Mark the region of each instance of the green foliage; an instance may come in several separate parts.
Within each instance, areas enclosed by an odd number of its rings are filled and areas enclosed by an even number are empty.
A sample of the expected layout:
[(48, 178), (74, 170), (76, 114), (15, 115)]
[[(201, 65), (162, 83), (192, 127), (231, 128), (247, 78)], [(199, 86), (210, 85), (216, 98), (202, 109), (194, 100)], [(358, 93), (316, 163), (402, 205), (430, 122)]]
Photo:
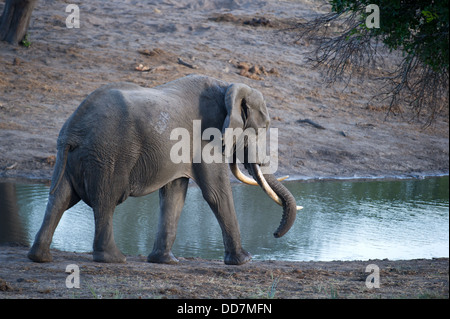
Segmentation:
[(273, 273), (271, 273), (272, 281), (272, 283), (270, 289), (267, 294), (267, 298), (272, 299), (275, 297), (277, 286), (279, 282), (280, 278), (281, 277), (275, 278), (274, 279)]
[[(370, 36), (375, 37), (380, 40), (391, 50), (402, 50), (409, 59), (416, 57), (425, 65), (430, 66), (434, 72), (444, 72), (448, 73), (449, 65), (449, 39), (448, 35), (449, 25), (449, 4), (448, 0), (417, 0), (413, 1), (395, 0), (331, 0), (332, 10), (339, 14), (345, 14), (351, 12), (356, 12), (360, 13), (361, 24), (353, 28), (352, 34), (370, 33)], [(370, 4), (377, 4), (380, 10), (380, 28), (370, 28), (365, 27), (364, 21), (369, 13), (365, 13), (365, 7)]]
[(31, 43), (28, 39), (28, 34), (25, 34), (25, 35), (21, 42), (21, 45), (25, 46), (27, 49), (31, 44)]
[[(413, 110), (418, 120), (423, 114), (427, 119), (426, 125), (431, 124), (437, 115), (448, 110), (449, 66), (449, 15), (448, 0), (330, 0), (331, 12), (320, 15), (312, 21), (299, 23), (297, 27), (301, 32), (301, 36), (313, 41), (317, 44), (312, 57), (308, 59), (317, 67), (324, 65), (329, 82), (346, 79), (350, 81), (351, 76), (368, 70), (376, 61), (381, 42), (388, 50), (400, 52), (403, 56), (395, 70), (383, 77), (384, 85), (380, 93), (372, 98), (377, 99), (384, 97), (390, 99), (387, 113), (402, 114), (402, 104), (407, 103)], [(379, 25), (369, 24), (365, 21), (375, 21), (372, 9), (365, 12), (369, 5), (378, 5)]]

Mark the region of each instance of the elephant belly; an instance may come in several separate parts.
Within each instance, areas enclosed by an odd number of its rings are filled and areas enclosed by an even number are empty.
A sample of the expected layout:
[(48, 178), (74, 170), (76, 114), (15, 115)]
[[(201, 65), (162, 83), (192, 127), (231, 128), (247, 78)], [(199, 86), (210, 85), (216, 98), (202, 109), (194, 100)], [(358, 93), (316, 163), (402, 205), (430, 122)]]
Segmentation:
[(171, 181), (181, 177), (189, 177), (190, 168), (183, 164), (175, 164), (170, 161), (150, 160), (147, 158), (144, 157), (140, 158), (131, 172), (130, 177), (130, 196), (137, 197), (149, 194), (159, 189)]

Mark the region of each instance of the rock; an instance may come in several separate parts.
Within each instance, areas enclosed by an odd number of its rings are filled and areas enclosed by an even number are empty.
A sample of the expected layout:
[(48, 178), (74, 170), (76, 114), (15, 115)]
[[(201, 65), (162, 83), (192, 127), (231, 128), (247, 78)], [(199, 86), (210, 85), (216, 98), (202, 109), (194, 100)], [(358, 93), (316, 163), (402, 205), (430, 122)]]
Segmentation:
[(263, 76), (262, 75), (266, 76), (273, 75), (279, 76), (279, 72), (274, 68), (273, 68), (268, 71), (266, 67), (261, 65), (253, 64), (251, 64), (247, 62), (238, 62), (236, 65), (237, 68), (240, 69), (239, 74), (255, 80), (264, 80)]
[(241, 69), (248, 71), (251, 67), (251, 65), (246, 62), (238, 62), (237, 66), (240, 70)]
[(14, 290), (10, 284), (6, 281), (4, 279), (0, 278), (0, 291), (10, 291)]
[(245, 25), (255, 26), (272, 26), (269, 19), (263, 17), (261, 18), (253, 18), (250, 20), (246, 20), (242, 23)]

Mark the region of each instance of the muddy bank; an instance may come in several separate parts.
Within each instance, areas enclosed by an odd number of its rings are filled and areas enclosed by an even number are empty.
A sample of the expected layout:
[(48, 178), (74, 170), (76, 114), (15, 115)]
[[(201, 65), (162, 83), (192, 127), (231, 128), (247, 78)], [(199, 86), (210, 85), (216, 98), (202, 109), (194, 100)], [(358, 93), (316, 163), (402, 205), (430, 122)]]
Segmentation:
[[(217, 260), (206, 260), (195, 258), (182, 258), (178, 265), (147, 264), (145, 256), (127, 256), (127, 264), (103, 264), (93, 262), (91, 254), (52, 251), (55, 260), (51, 263), (41, 264), (31, 262), (26, 256), (28, 249), (24, 247), (0, 246), (0, 298), (130, 298), (147, 299), (200, 298), (213, 299), (255, 298), (259, 299), (322, 298), (330, 299), (339, 298), (382, 298), (449, 298), (448, 272), (449, 264), (448, 258), (407, 260), (392, 261), (388, 260), (313, 262), (256, 261), (240, 266), (228, 266)], [(66, 280), (70, 274), (65, 272), (68, 265), (77, 265), (79, 269), (80, 288), (67, 288)], [(379, 288), (367, 288), (366, 279), (373, 271), (366, 272), (367, 265), (376, 265), (379, 269)]]

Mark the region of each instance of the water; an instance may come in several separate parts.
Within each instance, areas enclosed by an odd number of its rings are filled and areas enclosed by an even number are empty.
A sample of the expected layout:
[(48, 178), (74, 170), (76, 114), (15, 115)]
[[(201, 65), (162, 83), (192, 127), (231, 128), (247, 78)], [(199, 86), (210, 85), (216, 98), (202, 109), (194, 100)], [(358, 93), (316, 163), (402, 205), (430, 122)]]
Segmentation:
[[(365, 260), (378, 258), (403, 259), (442, 257), (449, 257), (449, 176), (419, 180), (375, 181), (349, 181), (285, 182), (297, 200), (297, 204), (305, 207), (298, 215), (294, 226), (283, 238), (275, 239), (272, 235), (279, 223), (281, 216), (281, 208), (270, 200), (259, 187), (238, 184), (233, 185), (234, 199), (240, 225), (243, 247), (253, 254), (254, 259), (269, 259), (302, 261), (315, 260)], [(30, 245), (41, 224), (48, 196), (48, 187), (41, 185), (11, 184), (0, 184), (0, 242), (14, 241)], [(219, 225), (197, 186), (189, 187), (185, 206), (179, 224), (173, 251), (176, 256), (222, 259), (224, 249)], [(159, 211), (158, 192), (143, 197), (131, 198), (117, 208), (114, 217), (114, 228), (117, 245), (127, 255), (146, 255), (152, 250)], [(55, 232), (52, 247), (62, 250), (84, 252), (91, 251), (94, 233), (94, 222), (92, 210), (81, 202), (64, 214)]]

